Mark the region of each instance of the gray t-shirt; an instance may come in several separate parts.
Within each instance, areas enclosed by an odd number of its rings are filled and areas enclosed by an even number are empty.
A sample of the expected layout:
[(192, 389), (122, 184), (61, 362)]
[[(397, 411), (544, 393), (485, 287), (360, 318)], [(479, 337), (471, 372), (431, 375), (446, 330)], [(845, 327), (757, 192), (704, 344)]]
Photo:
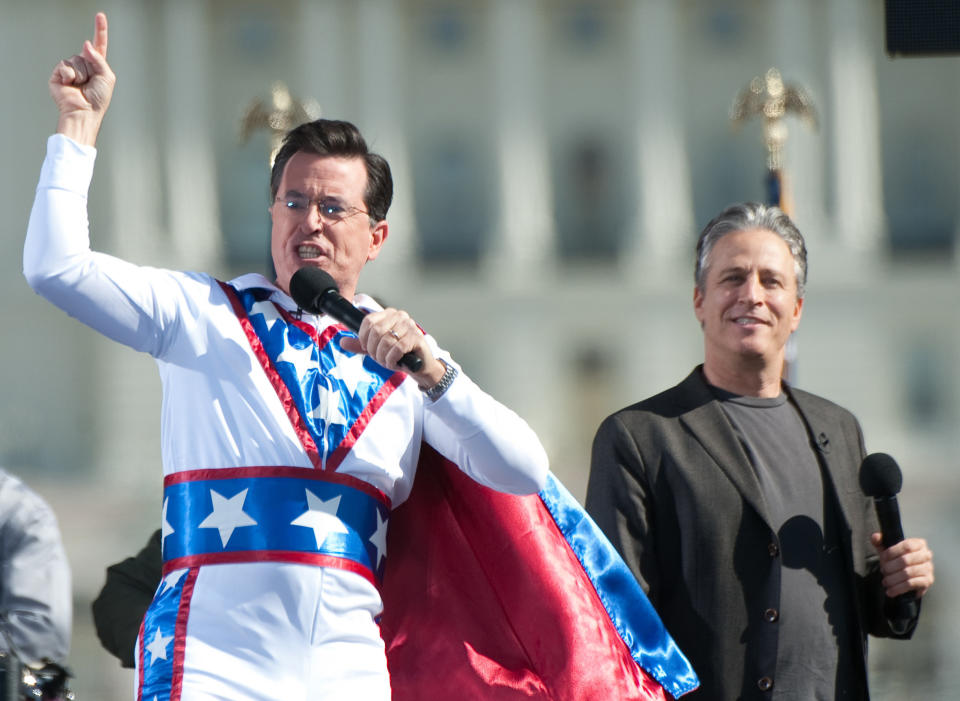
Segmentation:
[(777, 666), (773, 692), (773, 699), (803, 701), (851, 698), (858, 694), (850, 688), (854, 681), (852, 658), (853, 645), (851, 619), (854, 611), (845, 573), (847, 567), (840, 542), (833, 499), (824, 498), (830, 491), (824, 486), (824, 477), (807, 429), (797, 409), (784, 394), (772, 399), (736, 396), (713, 388), (734, 428), (757, 476), (770, 522), (778, 534), (782, 559)]

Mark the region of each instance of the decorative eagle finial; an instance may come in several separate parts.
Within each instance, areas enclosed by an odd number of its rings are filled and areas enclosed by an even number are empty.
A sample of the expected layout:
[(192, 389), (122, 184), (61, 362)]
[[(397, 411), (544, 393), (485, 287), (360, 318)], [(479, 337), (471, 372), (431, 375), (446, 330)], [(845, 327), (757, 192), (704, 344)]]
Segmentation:
[(277, 81), (271, 87), (271, 99), (269, 104), (260, 98), (255, 98), (247, 108), (241, 120), (239, 137), (242, 143), (246, 143), (257, 130), (265, 129), (270, 133), (271, 151), (269, 160), (271, 167), (284, 135), (291, 129), (305, 122), (317, 119), (321, 114), (321, 108), (314, 99), (303, 102), (292, 97), (287, 87), (283, 82)]
[(735, 126), (739, 126), (754, 116), (762, 117), (764, 124), (764, 140), (768, 153), (768, 169), (773, 170), (781, 170), (783, 146), (787, 137), (787, 129), (784, 119), (788, 113), (794, 113), (814, 128), (817, 128), (817, 114), (809, 95), (802, 87), (784, 83), (780, 73), (776, 68), (770, 68), (763, 77), (754, 77), (746, 88), (739, 93), (732, 106), (730, 117)]

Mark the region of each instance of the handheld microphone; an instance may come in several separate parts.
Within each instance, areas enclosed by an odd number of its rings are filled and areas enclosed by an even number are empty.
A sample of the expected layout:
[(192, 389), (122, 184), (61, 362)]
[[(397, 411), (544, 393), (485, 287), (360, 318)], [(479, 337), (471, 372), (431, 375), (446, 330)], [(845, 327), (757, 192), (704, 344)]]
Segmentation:
[[(292, 298), (302, 309), (315, 314), (327, 314), (354, 331), (358, 331), (367, 312), (357, 308), (340, 294), (337, 284), (329, 273), (321, 269), (312, 267), (303, 267), (292, 275), (290, 282), (290, 293)], [(422, 368), (423, 360), (410, 351), (401, 357), (397, 364), (411, 372), (417, 372)]]
[[(859, 478), (861, 488), (866, 496), (873, 498), (881, 530), (883, 547), (887, 548), (903, 540), (904, 538), (896, 494), (900, 491), (902, 484), (902, 476), (901, 471), (895, 460), (889, 455), (884, 453), (873, 453), (865, 457), (860, 467)], [(910, 591), (892, 598), (887, 597), (884, 603), (884, 612), (893, 631), (898, 634), (906, 634), (918, 615), (919, 605), (915, 592)]]

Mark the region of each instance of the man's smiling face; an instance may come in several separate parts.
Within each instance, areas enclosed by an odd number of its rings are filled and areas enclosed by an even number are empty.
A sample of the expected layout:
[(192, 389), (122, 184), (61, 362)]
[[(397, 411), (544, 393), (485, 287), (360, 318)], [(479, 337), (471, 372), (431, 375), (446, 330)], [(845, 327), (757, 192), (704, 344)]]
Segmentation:
[(705, 366), (723, 368), (728, 373), (747, 367), (782, 365), (785, 345), (790, 335), (799, 325), (803, 301), (797, 297), (797, 279), (795, 262), (785, 241), (767, 229), (754, 229), (726, 234), (715, 243), (709, 255), (703, 289), (697, 287), (694, 292), (694, 310), (704, 332)]

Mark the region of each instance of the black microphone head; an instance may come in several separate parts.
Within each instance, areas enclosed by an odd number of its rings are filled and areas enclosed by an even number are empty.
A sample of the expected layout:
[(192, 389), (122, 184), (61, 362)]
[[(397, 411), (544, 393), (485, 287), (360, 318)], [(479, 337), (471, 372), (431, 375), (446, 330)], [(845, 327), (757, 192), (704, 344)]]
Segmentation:
[(337, 284), (330, 274), (323, 270), (318, 268), (308, 266), (300, 269), (293, 274), (290, 281), (290, 297), (303, 309), (312, 313), (321, 313), (318, 304), (318, 298), (330, 291), (338, 293), (339, 289)]
[(896, 462), (890, 455), (883, 453), (874, 453), (866, 456), (860, 467), (859, 478), (861, 488), (866, 495), (874, 498), (891, 497), (896, 495), (902, 487), (902, 476), (900, 468)]

